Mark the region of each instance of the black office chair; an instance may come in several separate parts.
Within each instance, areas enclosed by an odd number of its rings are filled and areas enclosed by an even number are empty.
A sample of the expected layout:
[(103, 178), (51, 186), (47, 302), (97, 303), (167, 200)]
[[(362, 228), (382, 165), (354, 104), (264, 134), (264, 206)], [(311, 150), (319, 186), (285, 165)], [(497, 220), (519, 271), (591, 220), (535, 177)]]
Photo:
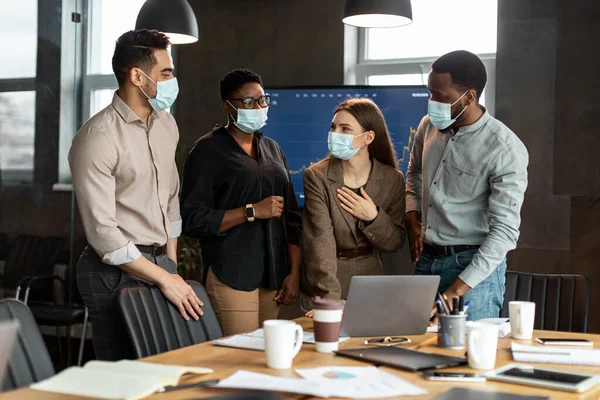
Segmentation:
[(214, 310), (205, 289), (200, 283), (193, 281), (187, 281), (191, 286), (204, 305), (203, 309), (204, 315), (197, 321), (192, 319), (186, 322), (180, 314), (177, 308), (164, 297), (159, 288), (155, 287), (145, 287), (125, 288), (120, 291), (118, 302), (127, 329), (138, 358), (146, 357), (223, 337), (222, 331)]
[[(0, 278), (1, 289), (3, 293), (3, 297), (12, 297), (19, 298), (19, 293), (18, 287), (22, 284), (23, 279), (27, 279), (32, 276), (49, 275), (54, 274), (54, 268), (64, 247), (64, 239), (59, 237), (43, 237), (32, 235), (24, 234), (18, 236), (8, 247), (6, 257), (6, 263), (4, 269), (3, 274)], [(42, 283), (32, 300), (44, 302), (53, 300), (53, 282), (47, 281)]]
[(18, 300), (12, 299), (5, 299), (0, 301), (0, 322), (15, 319), (19, 321), (20, 327), (13, 354), (10, 358), (5, 376), (0, 387), (2, 391), (20, 388), (50, 377), (54, 375), (55, 371), (47, 349), (38, 327), (28, 307)]
[(589, 278), (583, 275), (567, 274), (538, 274), (510, 271), (506, 271), (506, 290), (504, 298), (504, 305), (499, 316), (509, 318), (509, 302), (514, 300), (523, 301), (530, 301), (536, 303), (534, 329), (587, 333), (588, 316), (590, 304), (591, 282)]

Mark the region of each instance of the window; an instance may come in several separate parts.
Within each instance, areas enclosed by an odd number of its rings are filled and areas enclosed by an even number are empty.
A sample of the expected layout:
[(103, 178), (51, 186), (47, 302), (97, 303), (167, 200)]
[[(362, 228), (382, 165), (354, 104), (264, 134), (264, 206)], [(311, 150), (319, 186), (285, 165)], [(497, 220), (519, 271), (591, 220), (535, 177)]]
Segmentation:
[(112, 57), (117, 39), (124, 33), (135, 28), (135, 24), (139, 11), (146, 0), (110, 0), (94, 1), (88, 0), (88, 26), (87, 71), (84, 80), (83, 108), (82, 116), (84, 121), (111, 103), (112, 97), (118, 85), (112, 69)]
[(16, 91), (0, 93), (0, 169), (2, 173), (2, 181), (11, 181), (28, 182), (32, 180), (34, 162), (33, 158), (34, 154), (35, 126), (35, 91)]
[(38, 13), (37, 0), (22, 0), (17, 2), (3, 1), (0, 16), (0, 40), (3, 44), (3, 54), (7, 55), (2, 60), (2, 65), (0, 69), (0, 182), (31, 182), (33, 177), (35, 132), (35, 83), (37, 56), (37, 23)]
[[(495, 94), (495, 60), (497, 37), (497, 0), (420, 0), (412, 2), (413, 12), (413, 23), (404, 27), (384, 29), (360, 29), (357, 36), (358, 40), (356, 65), (347, 69), (353, 73), (352, 80), (346, 77), (346, 81), (354, 81), (358, 84), (381, 85), (426, 85), (429, 72), (432, 64), (439, 56), (454, 50), (463, 49), (478, 54), (485, 64), (488, 75), (488, 83), (480, 100), (493, 115)], [(464, 34), (467, 30), (478, 34)]]

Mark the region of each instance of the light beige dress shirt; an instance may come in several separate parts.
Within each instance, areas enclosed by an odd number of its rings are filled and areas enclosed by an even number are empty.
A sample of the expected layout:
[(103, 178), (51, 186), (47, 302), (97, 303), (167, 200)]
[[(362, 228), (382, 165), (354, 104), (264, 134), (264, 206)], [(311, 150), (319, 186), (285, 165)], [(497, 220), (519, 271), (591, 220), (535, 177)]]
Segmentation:
[(172, 115), (166, 111), (151, 113), (147, 124), (138, 117), (115, 92), (112, 103), (86, 122), (75, 136), (69, 155), (69, 160), (73, 183), (88, 242), (106, 264), (119, 265), (133, 261), (142, 256), (136, 245), (164, 245), (169, 238), (178, 237), (181, 232), (181, 221), (178, 196), (179, 180), (175, 159), (175, 152), (179, 138), (178, 128)]

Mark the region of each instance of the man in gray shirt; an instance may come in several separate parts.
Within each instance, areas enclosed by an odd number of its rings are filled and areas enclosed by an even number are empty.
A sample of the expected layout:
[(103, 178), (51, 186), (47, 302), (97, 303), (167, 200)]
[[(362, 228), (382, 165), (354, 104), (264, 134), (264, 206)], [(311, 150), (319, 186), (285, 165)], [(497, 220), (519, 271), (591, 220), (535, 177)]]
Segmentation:
[(442, 56), (433, 63), (427, 86), (431, 94), (428, 112), (417, 129), (407, 173), (406, 220), (411, 258), (417, 275), (441, 275), (439, 291), (449, 299), (462, 295), (473, 303), (468, 312), (469, 320), (497, 317), (502, 306), (505, 287), (506, 253), (515, 248), (519, 235), (520, 211), (527, 185), (528, 152), (524, 145), (510, 129), (494, 118), (478, 102), (487, 80), (485, 66), (476, 55), (465, 51), (455, 51)]

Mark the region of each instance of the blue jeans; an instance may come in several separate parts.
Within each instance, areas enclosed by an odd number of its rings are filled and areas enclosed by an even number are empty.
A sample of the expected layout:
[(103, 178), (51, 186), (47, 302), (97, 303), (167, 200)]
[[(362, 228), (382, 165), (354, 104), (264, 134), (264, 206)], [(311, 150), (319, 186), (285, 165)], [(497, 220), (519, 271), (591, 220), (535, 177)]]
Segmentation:
[[(484, 280), (465, 294), (465, 302), (469, 300), (473, 303), (468, 310), (468, 320), (477, 320), (485, 318), (495, 318), (499, 317), (499, 313), (503, 306), (503, 302), (505, 289), (505, 282), (506, 260), (503, 260), (501, 264)], [(471, 249), (447, 256), (433, 256), (426, 254), (421, 254), (414, 271), (414, 275), (440, 275), (439, 293), (444, 293), (469, 264), (476, 253), (478, 249)]]

